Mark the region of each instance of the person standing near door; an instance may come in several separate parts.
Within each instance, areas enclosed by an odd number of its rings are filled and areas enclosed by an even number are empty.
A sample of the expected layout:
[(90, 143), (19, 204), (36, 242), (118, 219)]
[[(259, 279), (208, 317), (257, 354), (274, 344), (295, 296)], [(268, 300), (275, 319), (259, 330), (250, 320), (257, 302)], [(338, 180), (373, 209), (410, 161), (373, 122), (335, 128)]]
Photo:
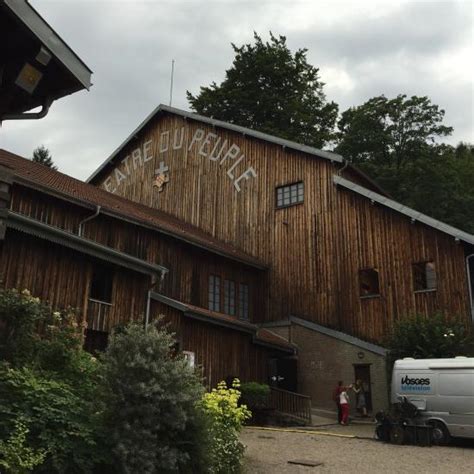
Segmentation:
[(353, 387), (353, 391), (355, 392), (356, 396), (356, 408), (359, 412), (362, 417), (367, 417), (366, 395), (365, 394), (363, 383), (361, 379), (358, 379)]

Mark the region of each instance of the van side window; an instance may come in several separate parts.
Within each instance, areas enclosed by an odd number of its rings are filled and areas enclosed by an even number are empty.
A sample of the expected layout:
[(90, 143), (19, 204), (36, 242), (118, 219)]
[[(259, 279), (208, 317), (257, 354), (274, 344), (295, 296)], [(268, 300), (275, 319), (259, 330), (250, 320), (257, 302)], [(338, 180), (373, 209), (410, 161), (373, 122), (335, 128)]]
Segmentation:
[(426, 262), (417, 262), (412, 265), (413, 275), (414, 291), (423, 291), (436, 290), (437, 286), (437, 277), (435, 263), (431, 261)]

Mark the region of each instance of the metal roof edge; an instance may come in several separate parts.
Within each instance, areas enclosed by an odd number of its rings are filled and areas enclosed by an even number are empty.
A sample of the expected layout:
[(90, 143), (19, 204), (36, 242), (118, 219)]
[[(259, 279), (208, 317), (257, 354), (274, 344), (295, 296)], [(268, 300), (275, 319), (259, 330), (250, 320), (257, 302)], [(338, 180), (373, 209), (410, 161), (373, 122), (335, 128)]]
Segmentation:
[(291, 347), (275, 344), (270, 343), (272, 342), (265, 341), (258, 339), (258, 336), (254, 335), (252, 341), (255, 345), (257, 345), (280, 351), (281, 352), (285, 352), (289, 354), (296, 354), (297, 350), (297, 348), (295, 347)]
[(90, 89), (92, 71), (44, 19), (29, 2), (22, 0), (3, 0), (3, 2), (10, 10), (54, 55), (73, 76), (88, 90)]
[(150, 298), (157, 301), (161, 302), (180, 311), (184, 312), (189, 310), (189, 307), (185, 304), (179, 301), (163, 295), (157, 292), (151, 290), (150, 294)]
[(473, 235), (437, 220), (393, 200), (368, 189), (342, 177), (337, 175), (333, 175), (333, 182), (359, 194), (371, 200), (407, 216), (416, 221), (418, 221), (433, 228), (470, 244), (474, 245), (474, 235)]
[(150, 263), (132, 256), (71, 233), (36, 220), (24, 215), (9, 210), (6, 222), (7, 227), (29, 234), (92, 256), (135, 271), (152, 276), (158, 273), (167, 273), (168, 269), (160, 265)]
[(290, 320), (291, 322), (301, 326), (307, 328), (350, 344), (382, 356), (386, 356), (388, 352), (387, 349), (372, 343), (367, 342), (355, 337), (337, 330), (331, 329), (313, 322), (294, 316), (290, 316)]
[(187, 119), (198, 121), (216, 127), (227, 129), (236, 132), (258, 139), (317, 156), (321, 158), (340, 163), (344, 162), (343, 157), (336, 153), (322, 150), (271, 135), (256, 131), (252, 129), (240, 126), (187, 111), (162, 104), (159, 104), (140, 124), (87, 179), (86, 182), (91, 182), (95, 177), (99, 175), (102, 171), (130, 141), (134, 137), (140, 132), (157, 113), (162, 112), (166, 112), (181, 116)]

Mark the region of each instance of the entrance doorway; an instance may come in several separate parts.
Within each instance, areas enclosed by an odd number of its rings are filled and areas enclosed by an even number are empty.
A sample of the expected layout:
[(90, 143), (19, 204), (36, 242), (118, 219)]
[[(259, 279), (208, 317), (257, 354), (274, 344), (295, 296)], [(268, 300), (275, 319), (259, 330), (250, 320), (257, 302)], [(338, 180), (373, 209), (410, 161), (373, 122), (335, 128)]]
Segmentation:
[(297, 362), (296, 358), (284, 358), (280, 359), (269, 359), (269, 373), (270, 379), (269, 384), (275, 387), (293, 392), (297, 392)]
[(365, 393), (366, 401), (366, 406), (368, 411), (372, 411), (372, 404), (371, 383), (370, 368), (370, 364), (354, 364), (354, 380), (356, 381), (360, 379), (362, 381)]

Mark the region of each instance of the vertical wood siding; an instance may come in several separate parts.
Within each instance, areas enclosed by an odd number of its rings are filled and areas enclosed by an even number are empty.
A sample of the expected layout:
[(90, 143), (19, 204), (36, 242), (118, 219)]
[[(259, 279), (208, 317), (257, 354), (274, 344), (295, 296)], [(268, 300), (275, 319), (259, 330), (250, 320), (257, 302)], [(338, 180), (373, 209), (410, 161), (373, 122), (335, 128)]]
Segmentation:
[[(327, 326), (345, 331), (368, 340), (380, 342), (395, 320), (417, 311), (426, 314), (438, 310), (468, 318), (468, 298), (463, 246), (449, 236), (418, 223), (412, 224), (407, 217), (370, 203), (366, 198), (338, 188), (333, 184), (332, 177), (337, 170), (331, 162), (226, 130), (219, 129), (168, 114), (149, 124), (135, 141), (126, 147), (118, 158), (117, 164), (135, 149), (152, 139), (154, 158), (131, 172), (130, 177), (120, 183), (116, 193), (135, 201), (162, 210), (190, 223), (264, 261), (271, 267), (268, 274), (268, 291), (261, 299), (268, 297), (269, 303), (262, 319), (269, 320), (285, 319), (291, 313)], [(228, 167), (198, 155), (199, 145), (159, 153), (158, 146), (161, 132), (184, 127), (186, 144), (197, 128), (215, 133), (232, 143), (238, 144), (245, 157), (245, 166), (239, 164), (236, 175), (251, 164), (259, 175), (242, 183), (242, 191), (238, 194), (227, 174)], [(411, 264), (423, 260), (434, 260), (438, 276), (438, 291), (429, 293), (414, 293)], [(275, 187), (303, 180), (305, 187), (305, 203), (275, 210)], [(358, 269), (374, 266), (380, 273), (380, 298), (363, 299), (359, 298)], [(162, 193), (152, 186), (154, 172), (162, 160), (169, 168), (169, 180)], [(106, 175), (97, 184), (105, 187)]]
[(194, 320), (177, 310), (157, 301), (153, 301), (151, 313), (155, 319), (160, 315), (164, 315), (164, 321), (170, 324), (170, 329), (175, 332), (181, 350), (194, 352), (196, 359), (195, 363), (202, 368), (204, 378), (208, 387), (215, 387), (219, 381), (224, 380), (228, 377), (237, 377), (242, 381), (251, 381), (268, 382), (268, 359), (275, 355), (272, 350), (253, 344), (251, 335), (230, 329), (219, 327), (203, 322)]

